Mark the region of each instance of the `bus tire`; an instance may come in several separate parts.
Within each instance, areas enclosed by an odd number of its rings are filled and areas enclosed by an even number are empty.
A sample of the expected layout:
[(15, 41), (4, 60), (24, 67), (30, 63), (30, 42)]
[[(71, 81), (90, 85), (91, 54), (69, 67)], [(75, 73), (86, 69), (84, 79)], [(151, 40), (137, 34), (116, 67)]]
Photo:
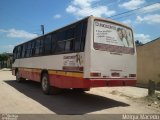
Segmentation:
[(25, 81), (27, 79), (20, 77), (19, 72), (18, 70), (16, 73), (16, 81), (20, 83), (21, 82)]
[(45, 73), (42, 75), (41, 84), (42, 90), (44, 94), (48, 95), (52, 94), (56, 94), (60, 93), (60, 89), (56, 87), (50, 85), (49, 78), (47, 73)]
[(49, 93), (50, 95), (50, 88), (51, 90), (50, 85), (48, 77), (48, 74), (47, 73), (43, 73), (41, 80), (41, 85), (43, 93), (48, 95)]

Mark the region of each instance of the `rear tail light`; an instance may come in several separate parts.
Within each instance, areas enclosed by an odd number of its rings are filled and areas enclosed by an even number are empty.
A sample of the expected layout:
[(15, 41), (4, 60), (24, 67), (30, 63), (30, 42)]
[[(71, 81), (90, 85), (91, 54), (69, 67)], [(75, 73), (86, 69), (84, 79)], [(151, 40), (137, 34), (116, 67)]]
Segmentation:
[(129, 77), (136, 77), (136, 74), (129, 74)]
[(101, 73), (97, 73), (93, 72), (95, 73), (90, 73), (90, 76), (93, 77), (100, 77), (101, 75)]
[(120, 77), (120, 74), (115, 72), (110, 74), (112, 75), (110, 76), (115, 77)]

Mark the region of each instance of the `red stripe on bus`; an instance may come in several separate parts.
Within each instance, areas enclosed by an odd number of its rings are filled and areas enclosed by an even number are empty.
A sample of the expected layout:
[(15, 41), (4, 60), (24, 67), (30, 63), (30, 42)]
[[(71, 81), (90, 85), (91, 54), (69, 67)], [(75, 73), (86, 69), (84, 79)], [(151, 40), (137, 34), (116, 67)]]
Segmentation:
[[(86, 88), (97, 87), (114, 86), (134, 86), (136, 84), (136, 80), (134, 79), (118, 79), (120, 80), (114, 79), (102, 79), (104, 78), (100, 79), (101, 78), (97, 79), (92, 79), (86, 78), (74, 77), (59, 75), (53, 74), (49, 74), (49, 78), (51, 86), (53, 86), (61, 88)], [(40, 82), (40, 73), (38, 72), (33, 72), (21, 70), (20, 72), (20, 76), (24, 78), (25, 78), (36, 81)]]
[(21, 70), (22, 71), (18, 71), (20, 72), (20, 76), (27, 79), (36, 81), (40, 82), (40, 73), (36, 72), (33, 72)]

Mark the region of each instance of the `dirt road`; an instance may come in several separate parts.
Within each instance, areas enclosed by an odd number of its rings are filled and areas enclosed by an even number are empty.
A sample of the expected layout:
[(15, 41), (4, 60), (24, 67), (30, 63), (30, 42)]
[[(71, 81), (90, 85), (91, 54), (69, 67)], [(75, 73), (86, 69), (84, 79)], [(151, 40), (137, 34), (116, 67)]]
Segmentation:
[(160, 113), (160, 109), (153, 107), (142, 101), (141, 98), (147, 95), (147, 90), (142, 88), (130, 87), (118, 87), (106, 88), (108, 87), (100, 88), (94, 88), (90, 91), (84, 94), (78, 94), (70, 90), (63, 93), (59, 95), (52, 95), (48, 96), (43, 94), (41, 91), (40, 84), (35, 82), (29, 81), (27, 81), (23, 83), (18, 83), (15, 81), (15, 77), (11, 75), (11, 71), (4, 71), (0, 70), (0, 113), (30, 114), (30, 113), (35, 114), (51, 114), (49, 113), (56, 114), (108, 114), (115, 113), (119, 114), (134, 113)]

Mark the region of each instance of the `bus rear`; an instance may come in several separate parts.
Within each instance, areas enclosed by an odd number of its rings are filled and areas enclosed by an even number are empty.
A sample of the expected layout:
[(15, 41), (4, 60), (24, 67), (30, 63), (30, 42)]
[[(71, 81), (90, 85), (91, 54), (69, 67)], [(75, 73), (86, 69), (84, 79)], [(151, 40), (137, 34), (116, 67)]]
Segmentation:
[(85, 57), (85, 64), (84, 69), (85, 67), (84, 75), (85, 77), (90, 79), (91, 83), (91, 87), (110, 86), (132, 86), (136, 84), (136, 53), (132, 29), (129, 27), (111, 20), (102, 19), (93, 17), (89, 18), (90, 23), (87, 28), (91, 30), (88, 32), (87, 39), (91, 39), (90, 43), (85, 43), (91, 46), (90, 47), (86, 48)]

